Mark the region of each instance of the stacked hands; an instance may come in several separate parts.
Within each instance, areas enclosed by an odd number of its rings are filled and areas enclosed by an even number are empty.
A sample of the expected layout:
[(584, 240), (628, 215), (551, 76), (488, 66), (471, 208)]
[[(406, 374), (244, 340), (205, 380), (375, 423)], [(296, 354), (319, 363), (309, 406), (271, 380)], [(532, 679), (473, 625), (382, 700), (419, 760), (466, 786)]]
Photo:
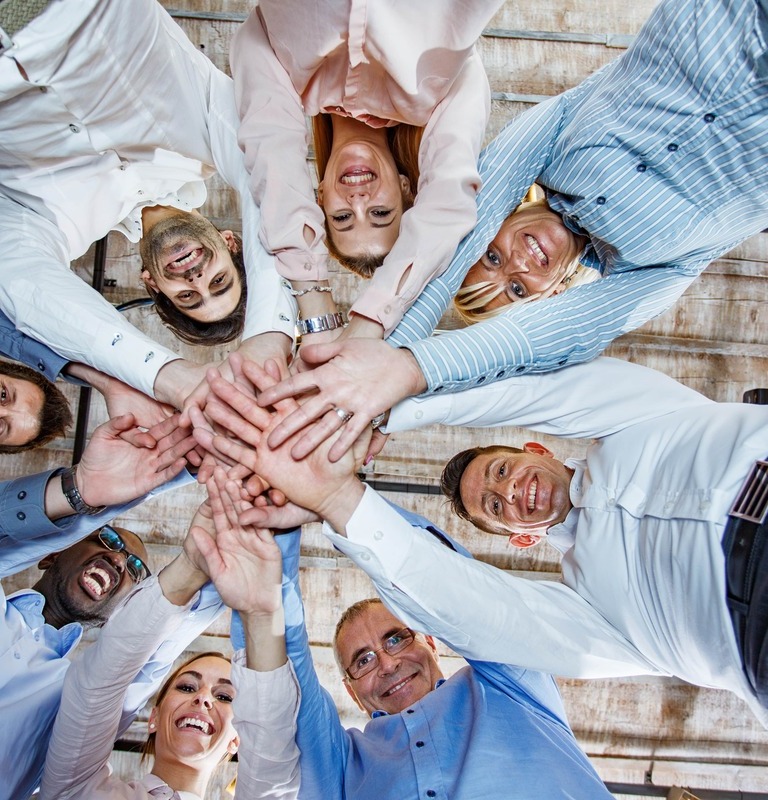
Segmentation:
[[(366, 421), (360, 432), (332, 409), (315, 422), (311, 404), (318, 398), (312, 396), (301, 404), (291, 395), (300, 388), (293, 380), (311, 372), (288, 378), (285, 367), (270, 359), (263, 367), (236, 354), (229, 359), (231, 376), (224, 377), (219, 370), (210, 369), (207, 374), (209, 392), (203, 409), (192, 405), (188, 411), (198, 449), (205, 452), (197, 479), (210, 487), (211, 478), (226, 474), (228, 490), (237, 490), (240, 524), (264, 528), (287, 529), (304, 523), (334, 516), (344, 507), (357, 505), (362, 489), (354, 474), (370, 451), (372, 428)], [(308, 433), (304, 428), (309, 421), (315, 423)]]

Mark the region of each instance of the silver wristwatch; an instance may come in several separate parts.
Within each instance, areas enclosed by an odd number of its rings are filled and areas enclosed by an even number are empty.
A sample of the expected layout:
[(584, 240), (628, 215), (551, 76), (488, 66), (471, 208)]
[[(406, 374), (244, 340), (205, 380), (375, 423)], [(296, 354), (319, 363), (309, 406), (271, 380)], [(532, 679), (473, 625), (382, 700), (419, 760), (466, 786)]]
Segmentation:
[(296, 323), (296, 327), (299, 334), (304, 335), (334, 330), (345, 325), (343, 314), (340, 311), (306, 319), (298, 319)]

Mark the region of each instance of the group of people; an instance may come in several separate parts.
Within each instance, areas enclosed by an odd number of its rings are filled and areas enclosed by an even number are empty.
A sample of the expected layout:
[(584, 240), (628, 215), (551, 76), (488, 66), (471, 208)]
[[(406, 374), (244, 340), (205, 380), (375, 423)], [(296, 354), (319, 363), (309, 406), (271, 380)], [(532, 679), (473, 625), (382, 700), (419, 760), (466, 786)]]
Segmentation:
[[(553, 676), (669, 675), (734, 692), (768, 726), (768, 409), (713, 401), (649, 369), (597, 356), (616, 337), (666, 309), (712, 260), (768, 225), (768, 6), (764, 0), (662, 0), (625, 54), (571, 90), (518, 116), (481, 152), (490, 106), (488, 80), (474, 44), (503, 1), (260, 0), (233, 38), (231, 80), (197, 49), (156, 0), (0, 0), (0, 352), (12, 361), (0, 363), (0, 450), (6, 454), (43, 445), (65, 431), (72, 419), (56, 378), (90, 384), (104, 395), (109, 419), (94, 432), (78, 464), (0, 483), (0, 577), (37, 564), (43, 575), (32, 588), (3, 597), (0, 758), (8, 797), (202, 799), (218, 763), (238, 753), (238, 798), (609, 798), (569, 726)], [(441, 485), (456, 515), (523, 548), (546, 540), (563, 554), (560, 583), (529, 582), (482, 564), (431, 522), (389, 503), (358, 479), (358, 470), (386, 446), (386, 434), (435, 423), (468, 426), (516, 425), (560, 436), (595, 439), (583, 458), (562, 463), (538, 442), (466, 450), (446, 465)], [(363, 730), (344, 728), (314, 669), (299, 584), (300, 526), (320, 520), (328, 540), (370, 576), (379, 594), (350, 606), (338, 622), (333, 648), (345, 688), (369, 719)], [(184, 342), (233, 345), (222, 363), (196, 364), (145, 336), (69, 269), (69, 263), (112, 229), (139, 244), (142, 280), (163, 322)], [(158, 571), (138, 535), (110, 523), (129, 507), (195, 479), (208, 490), (173, 561)], [(108, 764), (114, 742), (159, 688), (148, 720), (147, 775), (125, 782)], [(242, 235), (218, 229), (198, 212), (214, 172), (239, 193)], [(233, 658), (204, 652), (170, 672), (174, 661), (226, 606), (233, 609)], [(330, 256), (368, 280), (346, 317), (335, 306), (327, 267)], [(434, 338), (431, 334), (452, 298), (470, 327)], [(445, 680), (437, 656), (436, 638), (467, 659), (467, 667)], [(103, 628), (83, 657), (71, 656), (87, 626)], [(307, 164), (310, 135), (317, 167), (317, 191)]]

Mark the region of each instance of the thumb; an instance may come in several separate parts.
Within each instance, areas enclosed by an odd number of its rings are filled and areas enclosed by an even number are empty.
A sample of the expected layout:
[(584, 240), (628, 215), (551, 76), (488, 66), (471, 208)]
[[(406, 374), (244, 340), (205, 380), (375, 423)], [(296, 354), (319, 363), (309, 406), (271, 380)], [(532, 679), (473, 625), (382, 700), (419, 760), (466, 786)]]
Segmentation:
[(315, 365), (325, 363), (341, 353), (344, 346), (344, 342), (335, 341), (321, 344), (306, 345), (301, 348), (301, 356), (304, 361)]
[(103, 424), (102, 428), (105, 433), (116, 436), (130, 429), (135, 426), (136, 422), (134, 415), (130, 412), (112, 418)]

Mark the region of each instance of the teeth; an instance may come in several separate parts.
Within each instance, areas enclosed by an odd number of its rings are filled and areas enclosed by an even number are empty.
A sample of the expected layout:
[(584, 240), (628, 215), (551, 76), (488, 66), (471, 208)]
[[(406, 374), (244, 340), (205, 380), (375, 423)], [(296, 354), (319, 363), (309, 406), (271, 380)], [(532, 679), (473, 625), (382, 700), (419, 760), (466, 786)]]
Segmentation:
[(409, 679), (405, 679), (396, 685), (392, 687), (385, 692), (385, 696), (389, 696), (398, 690), (407, 683)]
[(91, 567), (83, 576), (83, 580), (91, 591), (99, 596), (107, 592), (111, 585), (111, 576), (104, 569), (97, 567)]
[(174, 261), (174, 264), (181, 266), (183, 266), (190, 262), (194, 260), (197, 255), (199, 251), (198, 249), (193, 250), (185, 256)]
[(548, 263), (548, 259), (535, 238), (529, 235), (526, 235), (526, 239), (531, 249), (542, 264), (546, 265)]
[(531, 512), (535, 510), (535, 503), (538, 483), (537, 478), (534, 478), (531, 483), (529, 487), (528, 494), (528, 511)]
[(375, 175), (371, 172), (351, 175), (345, 175), (340, 178), (340, 182), (345, 185), (354, 185), (369, 182), (375, 179)]
[(177, 724), (178, 729), (192, 727), (197, 728), (207, 735), (212, 734), (212, 725), (205, 721), (197, 718), (182, 718)]

